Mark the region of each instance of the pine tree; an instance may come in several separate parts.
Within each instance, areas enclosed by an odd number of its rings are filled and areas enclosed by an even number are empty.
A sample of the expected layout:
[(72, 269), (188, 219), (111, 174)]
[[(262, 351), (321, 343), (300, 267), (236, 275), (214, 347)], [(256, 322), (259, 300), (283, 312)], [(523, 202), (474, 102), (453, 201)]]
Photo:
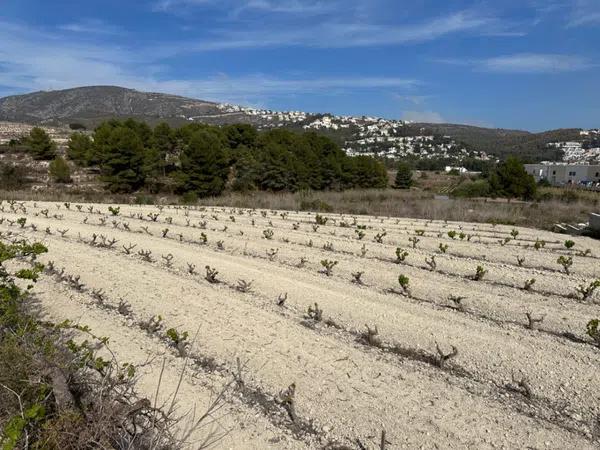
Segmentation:
[(297, 172), (294, 168), (295, 163), (293, 154), (283, 145), (279, 143), (271, 142), (261, 149), (260, 158), (261, 168), (258, 182), (261, 189), (269, 191), (294, 191), (298, 188), (296, 183)]
[(354, 162), (353, 167), (351, 187), (368, 189), (369, 188), (376, 188), (381, 189), (387, 187), (389, 182), (388, 178), (387, 171), (382, 163), (371, 157), (364, 155), (360, 155), (352, 158)]
[(31, 130), (27, 141), (33, 158), (37, 160), (51, 160), (56, 157), (56, 144), (52, 141), (50, 137), (42, 128), (35, 127)]
[(70, 173), (70, 169), (67, 163), (63, 157), (57, 156), (49, 165), (49, 174), (53, 181), (57, 183), (71, 183), (72, 181)]
[(243, 147), (239, 147), (236, 151), (236, 161), (234, 167), (234, 179), (232, 185), (232, 190), (244, 192), (255, 190), (257, 189), (258, 175), (260, 171), (260, 166), (251, 151)]
[(397, 174), (395, 179), (394, 188), (397, 189), (408, 189), (412, 186), (413, 182), (412, 175), (412, 169), (407, 163), (403, 162), (399, 162), (397, 169)]
[(229, 172), (228, 159), (225, 146), (219, 136), (215, 133), (202, 129), (192, 134), (190, 141), (181, 154), (180, 192), (195, 192), (199, 197), (214, 196), (221, 194), (224, 189)]
[(535, 195), (537, 187), (533, 176), (527, 173), (522, 163), (516, 157), (510, 156), (495, 169), (490, 175), (490, 186), (492, 195), (511, 198), (532, 199)]
[(106, 181), (109, 189), (113, 192), (132, 192), (142, 187), (144, 180), (143, 168), (144, 158), (144, 148), (141, 140), (134, 131), (130, 128), (120, 126), (113, 129), (103, 147), (101, 167), (104, 181)]
[(91, 154), (93, 150), (93, 143), (91, 139), (87, 134), (76, 132), (77, 133), (72, 133), (67, 144), (67, 157), (81, 165), (88, 165), (91, 158)]

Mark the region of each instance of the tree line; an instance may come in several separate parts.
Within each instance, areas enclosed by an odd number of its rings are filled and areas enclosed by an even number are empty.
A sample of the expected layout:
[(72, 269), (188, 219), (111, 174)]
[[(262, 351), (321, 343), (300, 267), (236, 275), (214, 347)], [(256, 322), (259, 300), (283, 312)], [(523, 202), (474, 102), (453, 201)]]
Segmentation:
[(129, 119), (124, 121), (110, 120), (99, 125), (91, 135), (80, 132), (73, 133), (68, 142), (67, 157), (79, 165), (97, 168), (110, 191), (124, 193), (145, 189), (153, 193), (170, 192), (200, 197), (220, 195), (226, 187), (239, 191), (265, 190), (270, 191), (327, 190), (340, 190), (352, 188), (385, 188), (389, 182), (384, 165), (372, 157), (364, 156), (350, 157), (330, 139), (312, 132), (301, 133), (283, 129), (276, 129), (260, 132), (251, 125), (241, 124), (220, 127), (195, 123), (173, 128), (164, 122), (152, 128), (143, 122)]

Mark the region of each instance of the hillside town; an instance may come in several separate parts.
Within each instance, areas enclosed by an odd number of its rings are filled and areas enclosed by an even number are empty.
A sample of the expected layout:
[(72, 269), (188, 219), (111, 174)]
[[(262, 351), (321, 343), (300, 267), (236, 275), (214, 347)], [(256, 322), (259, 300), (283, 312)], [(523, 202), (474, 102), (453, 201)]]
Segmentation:
[(549, 143), (548, 147), (556, 148), (563, 152), (563, 161), (568, 163), (577, 164), (592, 164), (600, 161), (600, 129), (593, 129), (591, 130), (582, 130), (580, 133), (581, 141), (559, 142)]
[(226, 114), (232, 114), (239, 113), (247, 115), (258, 120), (260, 128), (265, 129), (288, 126), (300, 126), (305, 130), (340, 132), (344, 137), (343, 148), (349, 156), (362, 155), (385, 157), (395, 159), (412, 156), (427, 159), (435, 159), (442, 158), (460, 162), (466, 158), (471, 158), (483, 160), (489, 160), (493, 157), (482, 151), (470, 151), (447, 136), (441, 138), (430, 135), (407, 135), (405, 121), (365, 116), (358, 117), (327, 114), (314, 114), (298, 111), (287, 111), (281, 112), (263, 109), (257, 109), (228, 104), (220, 104), (218, 108)]

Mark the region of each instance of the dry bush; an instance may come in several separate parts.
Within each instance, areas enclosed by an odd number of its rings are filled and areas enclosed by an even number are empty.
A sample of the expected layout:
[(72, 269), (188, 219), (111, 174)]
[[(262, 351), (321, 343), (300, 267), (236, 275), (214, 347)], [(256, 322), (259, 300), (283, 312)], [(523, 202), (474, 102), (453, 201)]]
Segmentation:
[(245, 293), (251, 292), (253, 281), (248, 281), (241, 279), (237, 282), (236, 290), (240, 292)]
[(283, 307), (288, 297), (287, 291), (286, 293), (280, 294), (278, 296), (277, 301), (277, 305), (281, 307)]
[(535, 278), (532, 278), (525, 281), (523, 289), (526, 291), (530, 291), (532, 287), (535, 283), (536, 282)]
[(435, 271), (437, 267), (437, 264), (435, 259), (435, 255), (431, 255), (430, 259), (425, 258), (425, 261), (431, 271)]
[(458, 355), (458, 349), (453, 345), (451, 345), (452, 351), (448, 353), (444, 353), (437, 342), (436, 343), (437, 357), (436, 362), (439, 368), (445, 368), (448, 361), (454, 358)]
[(596, 290), (596, 289), (600, 288), (600, 280), (596, 280), (587, 285), (588, 286), (583, 285), (579, 285), (577, 288), (577, 292), (582, 295), (582, 300), (585, 301), (589, 300), (593, 295)]
[(154, 261), (152, 257), (151, 258), (152, 252), (149, 250), (139, 250), (138, 253), (139, 257), (140, 255), (144, 261), (148, 262), (152, 262)]
[(356, 271), (358, 272), (354, 272), (351, 274), (352, 276), (351, 282), (358, 285), (363, 286), (364, 284), (364, 282), (362, 280), (362, 275), (365, 273), (362, 271)]
[(462, 296), (461, 296), (449, 295), (448, 300), (452, 302), (455, 308), (456, 309), (460, 311), (465, 311), (465, 305), (461, 302), (467, 298)]
[(217, 276), (219, 272), (215, 269), (207, 265), (208, 266), (205, 266), (206, 273), (205, 278), (208, 282), (212, 284), (217, 284), (221, 282), (217, 279)]
[(541, 323), (542, 323), (545, 317), (544, 315), (537, 317), (537, 318), (533, 316), (530, 312), (528, 312), (525, 314), (528, 321), (527, 328), (531, 330), (537, 329), (536, 328), (536, 324)]
[(383, 243), (383, 238), (387, 235), (387, 231), (386, 233), (385, 231), (381, 233), (377, 233), (374, 237), (374, 241), (378, 243)]
[(382, 343), (378, 335), (379, 335), (377, 326), (371, 328), (365, 324), (366, 330), (360, 334), (359, 339), (365, 344), (371, 346), (378, 347), (382, 347)]
[(515, 385), (509, 386), (510, 389), (521, 394), (529, 399), (533, 398), (533, 393), (528, 379), (525, 377), (516, 378), (515, 374), (512, 372), (512, 381)]
[(408, 239), (411, 244), (413, 249), (415, 249), (417, 246), (418, 242), (421, 240), (416, 237), (412, 237)]
[(321, 322), (322, 320), (323, 315), (323, 311), (315, 301), (314, 306), (309, 306), (307, 312), (307, 318), (314, 320), (316, 322)]

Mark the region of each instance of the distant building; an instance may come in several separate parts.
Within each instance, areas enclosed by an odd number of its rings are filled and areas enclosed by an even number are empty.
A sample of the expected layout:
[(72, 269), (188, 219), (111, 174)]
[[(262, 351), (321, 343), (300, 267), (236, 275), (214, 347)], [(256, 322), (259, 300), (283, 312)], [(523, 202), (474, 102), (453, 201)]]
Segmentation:
[(454, 172), (452, 171), (457, 172), (461, 174), (467, 173), (468, 171), (467, 169), (463, 167), (447, 166), (445, 168), (445, 173)]
[(600, 182), (600, 165), (571, 164), (561, 163), (541, 163), (539, 164), (525, 164), (525, 168), (528, 173), (534, 176), (535, 181), (546, 180), (552, 184), (557, 186), (573, 184), (597, 186)]

